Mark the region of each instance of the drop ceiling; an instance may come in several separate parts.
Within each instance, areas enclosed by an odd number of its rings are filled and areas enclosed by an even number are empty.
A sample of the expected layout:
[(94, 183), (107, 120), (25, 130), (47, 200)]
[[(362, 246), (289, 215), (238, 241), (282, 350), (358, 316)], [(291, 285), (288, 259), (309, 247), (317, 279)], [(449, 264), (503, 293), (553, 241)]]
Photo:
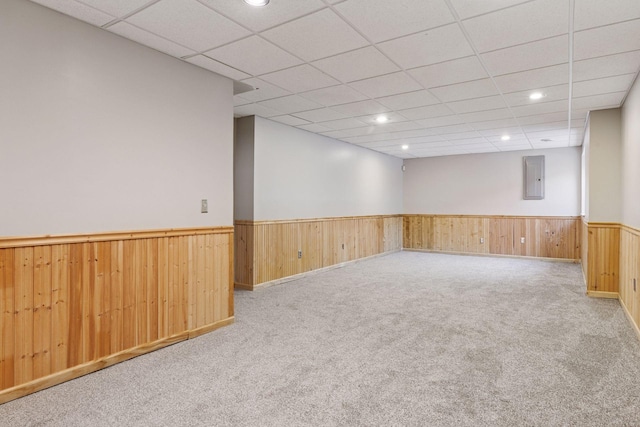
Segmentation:
[[(48, 7), (216, 73), (249, 85), (255, 89), (234, 96), (235, 117), (254, 115), (402, 158), (441, 156), (459, 154), (576, 146), (582, 143), (585, 121), (590, 110), (620, 107), (640, 70), (640, 0), (272, 0), (267, 7), (253, 8), (239, 0), (31, 0)], [(390, 119), (385, 124), (376, 123), (375, 118), (382, 113)], [(528, 96), (537, 90), (545, 96), (534, 102)]]

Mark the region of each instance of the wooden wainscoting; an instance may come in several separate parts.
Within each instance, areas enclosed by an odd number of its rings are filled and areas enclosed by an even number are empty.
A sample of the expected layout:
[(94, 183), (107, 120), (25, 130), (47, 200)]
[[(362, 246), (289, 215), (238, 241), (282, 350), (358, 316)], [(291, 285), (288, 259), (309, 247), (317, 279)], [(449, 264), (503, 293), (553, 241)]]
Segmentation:
[(251, 290), (258, 285), (338, 264), (387, 252), (400, 250), (402, 245), (402, 219), (400, 215), (390, 216), (347, 217), (277, 221), (236, 221), (235, 226), (236, 257), (235, 262), (235, 283), (238, 288)]
[(586, 225), (587, 243), (586, 258), (583, 253), (583, 261), (586, 259), (585, 274), (587, 289), (587, 294), (591, 296), (609, 298), (617, 298), (619, 290), (620, 252), (620, 224), (616, 223), (604, 223), (588, 222)]
[(31, 393), (173, 343), (210, 331), (233, 321), (233, 230), (230, 226), (201, 229), (188, 229), (29, 238), (0, 238), (0, 403)]
[(640, 230), (627, 226), (622, 225), (620, 232), (620, 256), (619, 299), (629, 319), (635, 327), (636, 332), (640, 339)]
[[(580, 260), (580, 244), (579, 217), (523, 217), (501, 216), (439, 215), (404, 215), (404, 248), (448, 252), (523, 256)], [(524, 237), (524, 244), (520, 241)]]

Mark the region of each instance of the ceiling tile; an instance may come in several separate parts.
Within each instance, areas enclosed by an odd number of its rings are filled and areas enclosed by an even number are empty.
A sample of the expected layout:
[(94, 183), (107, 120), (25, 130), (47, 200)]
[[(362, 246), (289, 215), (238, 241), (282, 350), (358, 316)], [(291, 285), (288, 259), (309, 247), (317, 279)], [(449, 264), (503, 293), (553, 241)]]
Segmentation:
[(426, 106), (410, 109), (397, 111), (402, 115), (410, 120), (415, 120), (438, 117), (451, 115), (454, 113), (448, 107), (443, 104), (435, 104), (437, 105)]
[(295, 55), (308, 61), (312, 61), (365, 46), (369, 43), (352, 28), (328, 8), (314, 13), (261, 33), (264, 37)]
[(322, 125), (329, 129), (334, 130), (342, 130), (354, 128), (359, 128), (366, 127), (367, 124), (353, 118), (348, 118), (346, 119), (342, 119), (324, 122), (322, 122)]
[(156, 35), (141, 29), (122, 21), (108, 27), (108, 31), (112, 32), (141, 44), (176, 57), (180, 57), (195, 54), (195, 51), (179, 45)]
[(234, 106), (239, 106), (249, 104), (253, 102), (243, 98), (239, 95), (234, 95)]
[(313, 122), (322, 122), (348, 118), (348, 116), (328, 108), (324, 108), (320, 109), (317, 109), (304, 112), (296, 113), (295, 116)]
[(503, 108), (507, 107), (501, 95), (492, 96), (472, 99), (447, 103), (447, 106), (456, 113), (465, 113), (488, 110)]
[(408, 69), (437, 63), (471, 55), (474, 53), (457, 23), (446, 26), (388, 41), (378, 45), (383, 52), (403, 68)]
[(466, 132), (451, 133), (446, 135), (446, 139), (451, 142), (454, 141), (463, 141), (459, 143), (482, 142), (486, 142), (485, 138), (475, 131), (470, 131)]
[[(323, 135), (330, 136), (330, 137), (339, 138), (346, 141), (347, 140), (356, 137), (366, 136), (370, 136), (370, 133), (373, 127), (369, 126), (371, 127), (366, 127), (349, 129), (336, 131), (323, 132)], [(376, 134), (376, 138), (378, 137)]]
[[(488, 136), (484, 134), (488, 131), (484, 131), (478, 132), (483, 136), (490, 142), (494, 143), (496, 145), (514, 144), (523, 143), (525, 140), (528, 144), (528, 141), (524, 133), (522, 133), (520, 129), (516, 129), (518, 130), (507, 131), (493, 130), (497, 134)], [(503, 141), (502, 138), (505, 134), (511, 138), (509, 140)]]
[(269, 119), (275, 121), (292, 126), (298, 126), (302, 125), (309, 124), (309, 122), (305, 120), (289, 115), (284, 115), (282, 116), (278, 116), (272, 117)]
[(558, 65), (530, 70), (509, 74), (502, 75), (494, 78), (497, 85), (503, 93), (517, 92), (532, 89), (537, 89), (549, 86), (564, 84), (569, 83), (569, 67), (567, 63)]
[(451, 125), (455, 125), (463, 123), (463, 120), (459, 116), (455, 115), (451, 115), (447, 116), (437, 117), (432, 118), (422, 119), (416, 120), (417, 123), (427, 128), (446, 126)]
[(96, 9), (74, 1), (64, 0), (32, 0), (34, 2), (78, 19), (93, 25), (102, 26), (114, 20), (116, 17), (102, 12)]
[(291, 66), (298, 65), (303, 62), (292, 55), (269, 42), (257, 36), (252, 36), (206, 52), (206, 55), (221, 62), (252, 75), (259, 75), (291, 67)]
[(440, 103), (428, 90), (420, 90), (412, 92), (389, 96), (375, 99), (381, 104), (393, 110), (399, 110)]
[(431, 129), (435, 134), (442, 135), (454, 134), (464, 132), (472, 131), (474, 130), (470, 125), (466, 124), (457, 124), (459, 125), (454, 125), (435, 127)]
[(321, 105), (297, 95), (290, 95), (280, 98), (276, 98), (258, 102), (258, 104), (266, 107), (280, 111), (285, 114), (287, 114), (320, 108)]
[(585, 97), (574, 98), (572, 102), (572, 108), (579, 110), (584, 109), (594, 110), (606, 108), (615, 108), (619, 107), (627, 92), (617, 92), (606, 94), (589, 96)]
[(479, 52), (487, 52), (564, 34), (568, 33), (569, 8), (567, 2), (555, 0), (537, 0), (470, 19), (463, 22), (463, 26), (466, 28)]
[(560, 36), (495, 51), (483, 54), (482, 57), (490, 73), (495, 76), (566, 63), (568, 62), (568, 36)]
[(113, 16), (122, 17), (141, 8), (150, 2), (150, 0), (80, 0), (80, 2), (86, 4)]
[(495, 95), (499, 94), (491, 79), (483, 79), (474, 81), (439, 87), (430, 89), (432, 93), (444, 102), (449, 102)]
[(512, 107), (511, 110), (515, 114), (516, 118), (527, 116), (545, 114), (547, 113), (564, 112), (568, 111), (569, 105), (569, 100), (561, 100), (559, 101), (555, 101), (532, 104), (520, 106)]
[(526, 126), (543, 123), (548, 123), (552, 122), (563, 121), (567, 122), (569, 117), (568, 111), (559, 111), (561, 112), (556, 112), (537, 115), (528, 116), (524, 117), (519, 117), (518, 121), (523, 127)]
[(514, 119), (501, 119), (499, 120), (493, 120), (473, 123), (473, 129), (478, 131), (491, 129), (504, 128), (510, 128), (519, 126), (518, 122)]
[(331, 129), (327, 127), (317, 123), (309, 123), (311, 124), (296, 126), (300, 129), (316, 133), (322, 132), (330, 130)]
[(259, 32), (326, 7), (326, 5), (320, 0), (279, 0), (271, 2), (268, 7), (262, 8), (253, 8), (241, 1), (217, 0), (199, 0), (202, 2), (220, 12), (224, 15), (245, 26), (255, 31)]
[(367, 97), (345, 85), (339, 85), (315, 90), (309, 92), (301, 93), (301, 96), (323, 105), (328, 106), (351, 103), (366, 100)]
[(349, 85), (358, 91), (372, 98), (378, 98), (401, 93), (412, 92), (423, 88), (404, 72), (399, 72), (397, 73), (389, 74), (368, 79), (358, 81), (350, 83)]
[(502, 145), (498, 147), (500, 151), (504, 152), (509, 151), (524, 151), (533, 149), (532, 145), (531, 144), (527, 142), (526, 144), (524, 143), (520, 144), (508, 145), (509, 144)]
[(441, 86), (486, 78), (488, 76), (479, 60), (475, 55), (467, 57), (428, 66), (417, 68), (409, 71), (410, 74), (420, 82), (423, 86), (428, 88)]
[(513, 113), (507, 108), (499, 109), (459, 114), (459, 116), (467, 123), (482, 122), (492, 120), (508, 119), (513, 117)]
[(636, 74), (627, 74), (625, 75), (617, 76), (598, 79), (579, 82), (575, 82), (573, 85), (573, 97), (580, 97), (615, 92), (628, 91), (636, 76)]
[(574, 14), (574, 27), (576, 31), (594, 27), (602, 26), (632, 19), (640, 18), (640, 2), (637, 0), (609, 0), (605, 1), (583, 0), (576, 0)]
[(348, 82), (365, 79), (379, 75), (395, 72), (401, 70), (397, 66), (378, 50), (374, 46), (369, 46), (364, 48), (330, 57), (313, 62), (313, 65), (335, 78), (343, 82)]
[[(547, 102), (568, 99), (569, 95), (569, 85), (566, 84), (542, 88), (538, 88), (540, 92), (544, 94), (543, 102)], [(504, 98), (509, 105), (513, 107), (514, 106), (536, 104), (540, 103), (540, 100), (531, 100), (530, 96), (533, 91), (529, 90), (528, 91), (514, 92), (504, 95)]]
[(635, 73), (640, 69), (640, 50), (612, 55), (573, 62), (573, 78), (574, 82), (624, 74)]
[(186, 61), (193, 64), (234, 80), (239, 80), (244, 79), (251, 76), (247, 74), (221, 63), (202, 55), (196, 55), (196, 56), (186, 59)]
[(368, 124), (372, 124), (376, 126), (376, 128), (386, 130), (390, 130), (390, 128), (394, 123), (407, 121), (407, 117), (396, 112), (390, 112), (382, 114), (389, 119), (384, 123), (379, 123), (376, 121), (377, 115), (367, 115), (359, 117), (358, 116), (358, 120)]
[(640, 49), (640, 19), (578, 32), (574, 33), (574, 60), (579, 60), (636, 50)]
[(275, 110), (256, 104), (249, 104), (241, 106), (234, 107), (234, 116), (241, 117), (254, 115), (266, 118), (282, 115), (280, 111)]
[(337, 85), (339, 82), (318, 70), (307, 64), (303, 64), (289, 69), (279, 71), (261, 76), (263, 80), (293, 92), (304, 92), (325, 87)]
[(127, 22), (197, 51), (204, 51), (249, 35), (249, 31), (245, 29), (200, 3), (194, 0), (163, 0), (128, 18)]
[(242, 98), (255, 102), (267, 99), (285, 96), (290, 94), (290, 92), (257, 78), (250, 78), (242, 81), (242, 82), (252, 86), (256, 90), (242, 93)]
[(352, 103), (333, 106), (332, 109), (345, 114), (353, 116), (373, 115), (388, 112), (390, 109), (373, 100), (366, 100), (363, 101)]
[(470, 17), (491, 12), (518, 4), (527, 2), (531, 0), (492, 0), (488, 1), (468, 0), (451, 0), (452, 3), (458, 15), (462, 19), (466, 19)]
[(379, 42), (450, 23), (454, 20), (444, 0), (350, 0), (336, 5), (336, 10), (374, 42)]

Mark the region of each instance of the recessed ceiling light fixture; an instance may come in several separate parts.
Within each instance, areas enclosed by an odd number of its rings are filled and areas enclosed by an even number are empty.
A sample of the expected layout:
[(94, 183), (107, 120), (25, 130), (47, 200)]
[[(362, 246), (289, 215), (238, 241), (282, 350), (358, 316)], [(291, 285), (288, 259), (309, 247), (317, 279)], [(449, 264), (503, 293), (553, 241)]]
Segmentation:
[(511, 139), (512, 138), (508, 135), (503, 135), (501, 138), (502, 141), (507, 141)]
[(531, 93), (529, 97), (531, 101), (532, 100), (539, 100), (543, 98), (544, 96), (545, 95), (541, 92), (533, 92), (535, 93)]
[(261, 7), (266, 6), (269, 2), (271, 0), (244, 0), (244, 2), (251, 6), (257, 7)]
[(542, 142), (552, 142), (552, 139), (545, 138), (543, 139), (539, 140)]
[(405, 144), (400, 147), (404, 150), (408, 150), (409, 149), (409, 145)]
[(385, 123), (389, 120), (387, 116), (382, 115), (375, 117), (375, 121), (378, 123)]

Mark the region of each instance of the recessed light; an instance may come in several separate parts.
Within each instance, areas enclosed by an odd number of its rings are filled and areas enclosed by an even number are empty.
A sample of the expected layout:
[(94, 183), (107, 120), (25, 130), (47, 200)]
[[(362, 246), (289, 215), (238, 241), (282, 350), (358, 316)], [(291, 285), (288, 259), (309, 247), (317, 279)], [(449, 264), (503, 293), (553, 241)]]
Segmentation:
[(375, 121), (378, 123), (385, 123), (389, 120), (387, 116), (382, 115), (377, 117), (376, 116)]
[(266, 6), (269, 2), (271, 0), (244, 0), (244, 2), (251, 6), (258, 7)]
[(408, 150), (409, 146), (410, 145), (405, 144), (400, 147), (404, 150)]
[(511, 139), (512, 138), (508, 135), (503, 135), (501, 138), (502, 141), (507, 141)]
[(529, 100), (538, 100), (543, 98), (544, 96), (545, 95), (541, 92), (535, 92), (531, 94), (530, 94), (529, 98), (531, 99)]
[(539, 140), (542, 142), (552, 142), (552, 139), (545, 138), (543, 139)]

